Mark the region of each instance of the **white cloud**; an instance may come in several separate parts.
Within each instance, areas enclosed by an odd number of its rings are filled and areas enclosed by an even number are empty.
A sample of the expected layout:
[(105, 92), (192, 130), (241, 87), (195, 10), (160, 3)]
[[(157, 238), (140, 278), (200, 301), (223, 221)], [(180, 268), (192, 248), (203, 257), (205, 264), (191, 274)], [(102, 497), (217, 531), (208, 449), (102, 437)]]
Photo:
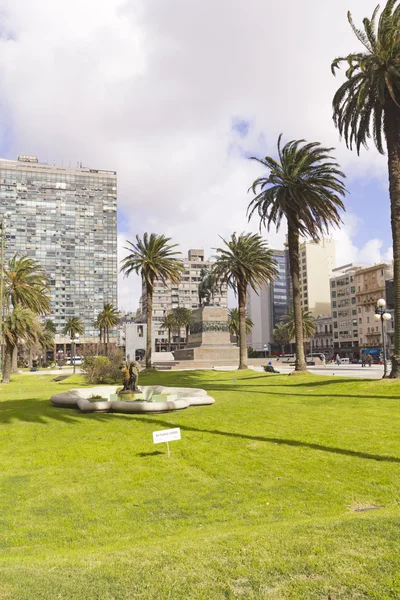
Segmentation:
[[(0, 130), (11, 131), (10, 158), (22, 153), (39, 155), (39, 159), (118, 170), (119, 204), (127, 219), (120, 223), (121, 241), (147, 230), (166, 234), (181, 244), (184, 253), (190, 247), (203, 247), (207, 253), (219, 243), (218, 233), (226, 237), (233, 231), (257, 230), (257, 220), (248, 225), (245, 213), (249, 199), (247, 189), (260, 170), (243, 156), (243, 151), (265, 155), (274, 152), (278, 135), (282, 130), (287, 138), (303, 137), (337, 147), (336, 156), (351, 177), (385, 177), (386, 161), (373, 150), (359, 158), (340, 143), (331, 118), (331, 98), (340, 81), (330, 74), (330, 60), (358, 47), (345, 16), (349, 7), (357, 21), (371, 14), (377, 0), (339, 0), (335, 2), (251, 0), (246, 2), (165, 0), (71, 0), (67, 5), (49, 0), (3, 0), (4, 26), (8, 33), (0, 43)], [(139, 285), (129, 279), (120, 284), (121, 306), (132, 309), (137, 306)], [(341, 240), (355, 256), (372, 256), (374, 251), (387, 252), (373, 244), (359, 251), (352, 247), (350, 236)], [(252, 122), (247, 136), (243, 138), (231, 128), (234, 117)], [(267, 235), (272, 247), (282, 247), (284, 233)]]

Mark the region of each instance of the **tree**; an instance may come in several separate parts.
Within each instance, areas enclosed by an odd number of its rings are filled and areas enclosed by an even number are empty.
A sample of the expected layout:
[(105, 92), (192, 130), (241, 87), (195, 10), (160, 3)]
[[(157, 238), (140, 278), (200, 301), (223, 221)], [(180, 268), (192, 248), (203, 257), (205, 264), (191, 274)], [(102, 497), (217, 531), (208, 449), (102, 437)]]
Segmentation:
[(188, 341), (191, 318), (192, 311), (190, 309), (183, 307), (178, 307), (174, 309), (173, 308), (172, 313), (177, 325), (179, 340), (179, 347), (180, 345), (180, 332), (181, 328), (185, 328), (185, 344), (187, 345)]
[(104, 332), (101, 317), (101, 313), (99, 313), (96, 318), (93, 324), (99, 331), (99, 335), (100, 353), (101, 351), (101, 347), (103, 340), (103, 336)]
[[(304, 340), (313, 336), (315, 332), (315, 320), (312, 314), (306, 309), (302, 308), (301, 310), (302, 314), (302, 328), (303, 340)], [(296, 338), (296, 328), (295, 315), (293, 309), (289, 309), (287, 313), (282, 317), (280, 324), (283, 326), (282, 329), (286, 330), (287, 336), (289, 339), (289, 341)]]
[[(50, 312), (49, 280), (42, 267), (39, 262), (26, 256), (28, 255), (18, 256), (16, 253), (8, 262), (4, 270), (6, 308), (7, 312), (14, 309), (18, 305), (31, 310), (36, 314), (45, 314)], [(18, 342), (13, 346), (12, 367), (12, 372), (17, 372), (17, 366)]]
[[(228, 310), (228, 325), (231, 335), (236, 336), (237, 344), (240, 345), (240, 323), (239, 312), (238, 308), (233, 308)], [(251, 334), (254, 323), (246, 312), (246, 317), (245, 326), (246, 336)]]
[(15, 254), (8, 262), (4, 272), (5, 282), (5, 297), (8, 310), (18, 304), (33, 311), (35, 314), (45, 314), (50, 312), (49, 282), (48, 278), (39, 262), (25, 255), (20, 257)]
[(247, 368), (246, 319), (246, 310), (247, 290), (249, 286), (255, 291), (263, 285), (269, 283), (277, 274), (276, 263), (273, 259), (272, 252), (265, 241), (258, 234), (239, 234), (233, 233), (228, 241), (221, 238), (226, 247), (216, 249), (216, 261), (213, 265), (213, 270), (217, 279), (231, 287), (238, 298), (239, 322), (239, 370)]
[(84, 324), (81, 318), (73, 316), (69, 318), (66, 323), (62, 330), (62, 334), (74, 338), (76, 334), (83, 335), (84, 331)]
[(9, 383), (12, 369), (12, 358), (14, 349), (21, 340), (30, 345), (37, 343), (42, 326), (37, 316), (32, 310), (23, 307), (18, 303), (14, 309), (5, 316), (3, 324), (3, 331), (5, 346), (4, 360), (3, 383)]
[(177, 325), (174, 314), (171, 312), (165, 316), (164, 320), (161, 324), (161, 328), (167, 330), (168, 334), (168, 350), (170, 353), (171, 349), (171, 332), (176, 330), (177, 326)]
[(127, 277), (133, 272), (141, 275), (142, 281), (145, 291), (147, 332), (146, 345), (146, 368), (151, 368), (152, 332), (153, 292), (156, 280), (161, 281), (164, 285), (169, 281), (173, 284), (178, 284), (184, 267), (182, 261), (177, 258), (177, 254), (182, 254), (174, 250), (178, 244), (169, 244), (170, 239), (162, 235), (144, 233), (143, 240), (136, 234), (136, 243), (127, 241), (128, 246), (124, 248), (130, 252), (121, 262), (121, 271)]
[(295, 325), (296, 355), (295, 371), (307, 371), (303, 345), (303, 335), (299, 280), (300, 276), (299, 255), (299, 235), (310, 237), (316, 241), (333, 225), (339, 226), (341, 220), (338, 210), (345, 209), (341, 198), (345, 195), (344, 175), (330, 153), (332, 149), (322, 147), (318, 142), (306, 143), (302, 140), (291, 141), (281, 148), (282, 133), (278, 139), (278, 161), (268, 156), (263, 159), (251, 157), (268, 170), (268, 174), (255, 180), (250, 188), (255, 195), (248, 208), (250, 219), (256, 210), (260, 218), (260, 224), (269, 230), (272, 224), (279, 230), (283, 217), (287, 219), (289, 261), (293, 292), (293, 301)]
[(99, 314), (96, 320), (96, 324), (100, 330), (100, 339), (102, 330), (104, 334), (105, 349), (106, 355), (108, 355), (109, 343), (109, 334), (110, 330), (118, 324), (120, 320), (119, 312), (117, 308), (113, 304), (109, 303), (104, 303), (103, 310)]
[(362, 146), (368, 148), (368, 142), (371, 138), (378, 151), (384, 155), (384, 138), (388, 156), (389, 190), (391, 210), (391, 223), (393, 244), (395, 309), (394, 320), (395, 329), (394, 342), (394, 353), (390, 378), (400, 378), (400, 68), (400, 7), (397, 0), (388, 0), (377, 23), (378, 5), (375, 9), (371, 19), (365, 18), (363, 22), (363, 30), (355, 28), (350, 11), (347, 18), (355, 35), (364, 48), (361, 52), (352, 53), (345, 57), (336, 58), (332, 63), (333, 74), (344, 62), (346, 66), (346, 80), (338, 89), (333, 99), (333, 120), (348, 148), (356, 148), (358, 155)]
[(284, 354), (284, 350), (285, 344), (290, 342), (291, 339), (286, 328), (284, 323), (278, 322), (272, 332), (273, 339), (275, 343), (281, 345), (281, 353)]

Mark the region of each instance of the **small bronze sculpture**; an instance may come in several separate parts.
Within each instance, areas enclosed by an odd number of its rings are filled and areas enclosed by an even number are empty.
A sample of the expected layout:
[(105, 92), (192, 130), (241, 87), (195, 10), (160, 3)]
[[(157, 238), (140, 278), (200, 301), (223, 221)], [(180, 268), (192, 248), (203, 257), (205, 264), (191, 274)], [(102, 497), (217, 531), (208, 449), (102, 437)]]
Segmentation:
[(123, 389), (120, 391), (123, 393), (130, 393), (141, 392), (137, 386), (139, 378), (139, 364), (135, 361), (125, 363), (121, 368), (123, 375)]

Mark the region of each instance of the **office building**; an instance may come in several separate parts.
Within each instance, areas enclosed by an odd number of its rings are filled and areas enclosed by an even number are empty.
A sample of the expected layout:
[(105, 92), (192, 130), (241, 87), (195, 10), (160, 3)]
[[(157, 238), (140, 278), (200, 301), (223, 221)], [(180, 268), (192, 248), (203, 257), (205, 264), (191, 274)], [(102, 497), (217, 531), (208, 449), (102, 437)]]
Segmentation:
[(106, 301), (117, 305), (117, 183), (116, 172), (78, 167), (58, 167), (40, 163), (36, 157), (20, 156), (17, 161), (0, 159), (0, 216), (5, 216), (5, 255), (7, 259), (16, 254), (26, 254), (42, 264), (50, 280), (51, 314), (47, 317), (55, 322), (57, 329), (56, 341), (58, 345), (57, 349), (69, 353), (69, 338), (60, 334), (69, 318), (75, 316), (83, 319), (85, 330), (80, 342), (97, 342), (99, 333), (92, 324)]
[[(199, 306), (198, 288), (201, 280), (201, 269), (212, 267), (212, 261), (204, 261), (204, 250), (190, 249), (187, 258), (182, 260), (184, 268), (179, 284), (173, 285), (168, 281), (166, 285), (161, 281), (156, 281), (153, 298), (152, 320), (155, 330), (155, 351), (164, 351), (168, 349), (168, 333), (162, 329), (161, 325), (165, 318), (174, 308), (183, 307), (193, 310)], [(216, 306), (228, 307), (227, 286), (223, 284), (218, 294), (214, 297), (213, 302)], [(182, 328), (179, 336), (177, 332), (173, 332), (171, 350), (179, 348), (185, 341), (185, 332)], [(140, 314), (137, 320), (144, 323), (146, 319), (146, 295), (144, 285), (140, 305)]]
[[(286, 313), (288, 308), (286, 258), (286, 253), (282, 250), (272, 250), (274, 260), (276, 261), (278, 274), (274, 281), (256, 291), (251, 288), (248, 289), (247, 298), (247, 311), (254, 325), (251, 333), (247, 338), (248, 345), (258, 352), (262, 352), (271, 351), (274, 342), (273, 337), (273, 329)], [(280, 351), (279, 345), (276, 345), (276, 351)]]

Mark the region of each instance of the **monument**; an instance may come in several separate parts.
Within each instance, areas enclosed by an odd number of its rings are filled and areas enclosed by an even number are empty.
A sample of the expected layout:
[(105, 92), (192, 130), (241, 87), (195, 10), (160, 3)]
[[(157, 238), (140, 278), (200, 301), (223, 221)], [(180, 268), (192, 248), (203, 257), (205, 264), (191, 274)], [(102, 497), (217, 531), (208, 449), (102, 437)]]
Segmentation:
[(230, 343), (230, 334), (228, 324), (228, 312), (226, 308), (214, 306), (204, 306), (192, 311), (189, 338), (187, 346), (183, 349), (177, 350), (174, 353), (175, 360), (189, 360), (198, 361), (215, 360), (238, 361), (238, 348)]

